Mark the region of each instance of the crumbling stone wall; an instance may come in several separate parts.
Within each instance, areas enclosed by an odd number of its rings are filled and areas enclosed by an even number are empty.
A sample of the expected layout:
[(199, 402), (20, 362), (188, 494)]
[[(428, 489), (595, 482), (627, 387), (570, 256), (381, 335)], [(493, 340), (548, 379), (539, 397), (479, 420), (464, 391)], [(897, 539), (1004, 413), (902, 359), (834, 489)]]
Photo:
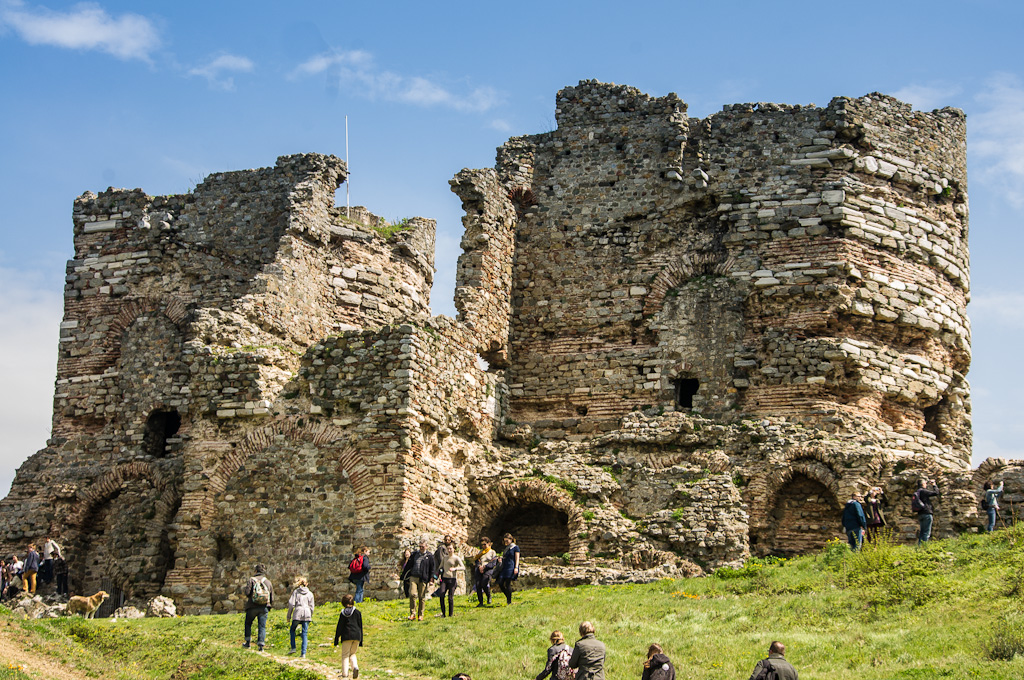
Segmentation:
[(978, 497), (984, 481), (1006, 481), (1005, 514), (1021, 517), (1024, 477), (1020, 464), (993, 459), (970, 471), (968, 268), (964, 116), (956, 108), (923, 113), (884, 95), (835, 99), (825, 107), (738, 103), (704, 119), (691, 118), (677, 95), (653, 98), (629, 87), (584, 81), (557, 94), (555, 131), (511, 139), (499, 149), (494, 169), (462, 170), (450, 183), (466, 210), (455, 294), (458, 319), (428, 316), (435, 224), (420, 217), (390, 227), (364, 207), (345, 214), (332, 201), (348, 170), (337, 158), (312, 154), (281, 157), (273, 168), (215, 174), (184, 196), (151, 197), (136, 189), (82, 195), (73, 209), (75, 256), (68, 265), (51, 441), (21, 467), (10, 495), (1, 502), (0, 550), (11, 551), (50, 532), (69, 545), (78, 592), (112, 581), (132, 599), (163, 591), (187, 612), (228, 612), (242, 607), (240, 587), (256, 562), (266, 562), (282, 599), (293, 576), (308, 575), (322, 599), (336, 599), (348, 590), (344, 567), (355, 544), (375, 549), (369, 593), (394, 597), (400, 550), (448, 534), (468, 543), (512, 531), (524, 549), (523, 584), (643, 581), (742, 563), (749, 555), (806, 553), (841, 533), (838, 510), (851, 495), (881, 485), (889, 524), (903, 541), (917, 531), (908, 496), (922, 476), (939, 480), (935, 535), (943, 536), (979, 527)]

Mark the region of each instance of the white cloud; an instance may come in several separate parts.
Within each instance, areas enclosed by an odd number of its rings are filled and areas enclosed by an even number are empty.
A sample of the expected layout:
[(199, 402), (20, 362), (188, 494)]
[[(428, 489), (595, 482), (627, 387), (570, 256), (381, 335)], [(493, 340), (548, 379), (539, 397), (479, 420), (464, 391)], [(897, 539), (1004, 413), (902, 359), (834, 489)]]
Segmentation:
[(1024, 293), (1010, 292), (976, 293), (972, 297), (968, 310), (975, 328), (981, 324), (991, 324), (1005, 329), (1024, 330)]
[(459, 93), (431, 79), (420, 76), (405, 76), (386, 70), (379, 70), (374, 64), (372, 54), (362, 51), (324, 53), (313, 57), (298, 66), (290, 75), (291, 79), (323, 73), (337, 85), (355, 88), (363, 97), (398, 102), (423, 107), (442, 107), (464, 112), (482, 113), (498, 105), (502, 99), (496, 89), (488, 87), (479, 87), (465, 93)]
[(902, 101), (912, 104), (915, 109), (922, 111), (929, 111), (949, 105), (953, 97), (960, 93), (961, 88), (953, 85), (935, 84), (937, 85), (909, 85), (891, 93), (892, 96)]
[(511, 131), (512, 127), (506, 120), (502, 119), (495, 119), (490, 122), (490, 127), (495, 130), (506, 133)]
[(1016, 207), (1024, 207), (1024, 85), (1018, 77), (1008, 74), (999, 74), (987, 80), (984, 87), (976, 97), (980, 109), (968, 119), (969, 147), (977, 158), (981, 159), (980, 179), (1000, 192), (1006, 200)]
[(5, 433), (0, 448), (0, 497), (6, 496), (16, 469), (27, 457), (45, 446), (50, 431), (59, 328), (62, 311), (62, 292), (46, 287), (40, 277), (10, 268), (0, 267), (0, 288), (5, 292), (0, 298), (0, 371), (4, 376), (5, 389), (0, 392), (0, 432)]
[(138, 59), (149, 62), (150, 54), (160, 46), (160, 39), (156, 29), (150, 20), (140, 15), (128, 13), (113, 18), (95, 3), (81, 3), (64, 12), (54, 11), (44, 7), (32, 8), (17, 0), (0, 4), (0, 26), (5, 25), (11, 28), (26, 42), (32, 45), (45, 45), (84, 50), (95, 50), (108, 53), (121, 59)]
[(189, 75), (204, 77), (211, 88), (226, 90), (234, 90), (234, 81), (232, 77), (225, 75), (229, 73), (242, 73), (251, 72), (255, 64), (248, 58), (230, 54), (222, 54), (205, 65), (191, 69)]

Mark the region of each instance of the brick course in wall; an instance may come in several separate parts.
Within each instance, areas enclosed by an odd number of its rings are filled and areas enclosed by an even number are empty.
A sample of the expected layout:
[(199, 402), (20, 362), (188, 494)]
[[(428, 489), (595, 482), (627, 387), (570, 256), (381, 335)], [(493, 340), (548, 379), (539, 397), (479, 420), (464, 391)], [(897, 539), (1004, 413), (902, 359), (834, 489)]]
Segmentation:
[(921, 476), (939, 480), (935, 535), (978, 529), (981, 484), (1006, 481), (1005, 509), (1016, 518), (1024, 495), (1024, 467), (993, 458), (971, 471), (965, 116), (955, 108), (923, 113), (884, 95), (834, 99), (826, 107), (736, 103), (704, 119), (691, 118), (678, 96), (650, 97), (631, 87), (584, 81), (557, 94), (555, 131), (511, 139), (499, 149), (494, 169), (462, 170), (450, 183), (466, 210), (455, 294), (457, 320), (428, 314), (434, 257), (434, 222), (418, 217), (392, 227), (366, 209), (339, 210), (332, 201), (348, 170), (337, 158), (314, 154), (281, 157), (273, 168), (214, 174), (185, 196), (150, 197), (140, 190), (110, 190), (77, 198), (73, 211), (74, 258), (68, 262), (51, 440), (20, 468), (9, 496), (0, 503), (0, 551), (13, 552), (49, 533), (69, 547), (73, 589), (82, 592), (110, 583), (134, 600), (164, 593), (187, 612), (229, 612), (242, 607), (241, 585), (257, 561), (267, 563), (281, 599), (292, 577), (306, 574), (321, 600), (352, 590), (343, 568), (356, 544), (372, 546), (375, 566), (367, 590), (378, 597), (397, 596), (397, 560), (404, 548), (451, 533), (459, 544), (511, 530), (524, 548), (523, 584), (639, 581), (740, 564), (751, 554), (800, 554), (842, 534), (838, 514), (847, 497), (877, 485), (885, 489), (889, 524), (903, 541), (915, 537), (908, 496)]

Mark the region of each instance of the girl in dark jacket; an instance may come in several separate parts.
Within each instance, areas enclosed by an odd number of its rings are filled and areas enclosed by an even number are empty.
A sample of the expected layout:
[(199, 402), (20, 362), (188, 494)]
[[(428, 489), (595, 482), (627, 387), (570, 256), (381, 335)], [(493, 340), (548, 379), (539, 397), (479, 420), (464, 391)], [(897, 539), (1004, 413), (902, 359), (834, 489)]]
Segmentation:
[(507, 599), (507, 604), (512, 604), (512, 582), (519, 577), (520, 557), (520, 549), (515, 543), (513, 536), (507, 532), (503, 537), (505, 548), (501, 558), (500, 569), (499, 575), (497, 580), (500, 589), (505, 595)]
[(363, 644), (363, 629), (361, 612), (355, 608), (354, 595), (347, 594), (342, 597), (343, 609), (339, 617), (334, 640), (335, 648), (342, 640), (342, 677), (349, 677), (349, 670), (350, 664), (352, 671), (351, 676), (354, 680), (359, 677), (359, 671), (356, 654), (357, 648)]
[(648, 650), (647, 659), (644, 665), (642, 675), (642, 680), (675, 680), (675, 672), (674, 667), (668, 657), (664, 653), (660, 645), (656, 644), (651, 644)]
[(402, 585), (404, 596), (407, 599), (410, 595), (410, 584), (409, 577), (411, 576), (410, 569), (411, 565), (410, 560), (412, 554), (412, 550), (406, 549), (403, 554), (402, 560), (400, 564), (400, 574), (399, 579)]
[(864, 508), (867, 521), (867, 528), (866, 537), (869, 542), (873, 542), (886, 524), (886, 522), (883, 511), (883, 506), (885, 502), (885, 496), (881, 488), (876, 486), (871, 488), (864, 504)]
[(565, 642), (563, 634), (557, 630), (551, 633), (550, 637), (551, 645), (547, 651), (547, 661), (545, 667), (541, 673), (536, 676), (536, 680), (542, 680), (550, 674), (552, 680), (559, 680), (559, 670), (563, 662), (567, 666), (568, 656), (560, 658), (561, 652), (566, 651), (571, 655), (571, 649)]

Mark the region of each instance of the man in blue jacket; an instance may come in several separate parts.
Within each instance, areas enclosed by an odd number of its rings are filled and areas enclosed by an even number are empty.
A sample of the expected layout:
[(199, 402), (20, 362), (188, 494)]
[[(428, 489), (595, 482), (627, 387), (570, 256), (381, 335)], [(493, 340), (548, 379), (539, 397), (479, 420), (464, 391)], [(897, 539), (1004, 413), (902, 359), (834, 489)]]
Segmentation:
[(842, 524), (847, 536), (849, 544), (852, 550), (856, 551), (860, 549), (862, 543), (864, 530), (867, 524), (865, 514), (861, 504), (862, 496), (858, 495), (854, 495), (848, 502), (843, 510), (842, 519)]

